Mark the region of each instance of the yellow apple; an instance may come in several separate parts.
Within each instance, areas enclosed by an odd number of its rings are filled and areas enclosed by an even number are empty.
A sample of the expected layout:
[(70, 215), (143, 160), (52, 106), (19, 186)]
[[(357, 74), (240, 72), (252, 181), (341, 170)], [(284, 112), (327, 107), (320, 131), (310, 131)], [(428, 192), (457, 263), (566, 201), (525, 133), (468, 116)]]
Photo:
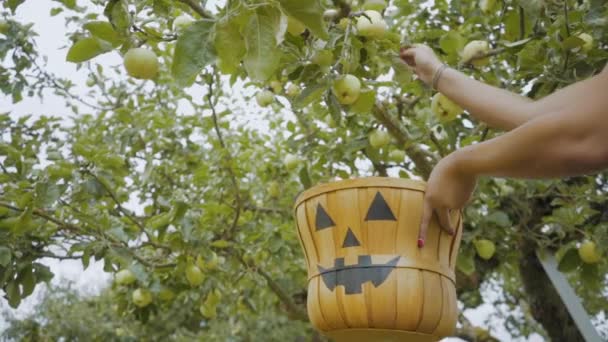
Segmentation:
[(116, 273), (115, 280), (115, 282), (119, 285), (129, 285), (135, 282), (136, 281), (136, 277), (135, 276), (131, 271), (127, 269), (123, 269)]
[(461, 58), (462, 63), (467, 64), (471, 64), (477, 67), (482, 67), (488, 64), (490, 59), (489, 57), (479, 58), (480, 56), (484, 56), (490, 51), (490, 47), (487, 41), (475, 40), (468, 43), (464, 48), (461, 55), (462, 59)]
[(186, 267), (185, 273), (186, 271), (186, 277), (189, 284), (194, 287), (201, 285), (204, 281), (205, 278), (200, 268), (193, 264), (191, 264)]
[(598, 263), (601, 259), (601, 256), (597, 249), (596, 244), (592, 241), (584, 241), (580, 246), (578, 250), (579, 255), (582, 261), (588, 264)]
[(594, 44), (594, 40), (592, 36), (586, 33), (582, 33), (578, 35), (578, 38), (582, 39), (584, 42), (584, 43), (581, 48), (583, 52), (587, 52), (591, 50), (592, 49)]
[(453, 120), (464, 111), (459, 106), (444, 95), (440, 93), (436, 93), (432, 99), (431, 108), (432, 112), (436, 115), (441, 122), (448, 122)]
[(134, 78), (143, 79), (153, 79), (156, 75), (158, 73), (159, 67), (158, 59), (156, 55), (153, 51), (143, 48), (131, 48), (124, 56), (124, 65), (128, 74)]
[(145, 307), (149, 305), (152, 301), (152, 295), (150, 291), (146, 289), (139, 288), (135, 290), (134, 290), (132, 294), (132, 300), (135, 305), (139, 307)]
[(374, 130), (369, 136), (369, 141), (371, 146), (375, 148), (379, 148), (384, 146), (388, 144), (390, 141), (390, 135), (388, 132), (381, 130)]
[(266, 107), (273, 103), (274, 99), (274, 94), (272, 91), (268, 90), (261, 90), (263, 91), (259, 91), (256, 95), (256, 100), (259, 106), (264, 107)]
[(335, 81), (332, 89), (339, 102), (342, 104), (348, 105), (352, 104), (356, 102), (360, 95), (361, 87), (361, 82), (357, 77), (353, 75), (348, 74), (339, 78)]
[(360, 16), (357, 20), (357, 30), (360, 35), (365, 37), (374, 38), (379, 38), (383, 37), (388, 27), (384, 19), (380, 13), (376, 11), (372, 10), (368, 10), (364, 12), (366, 16)]
[(476, 249), (477, 253), (482, 259), (487, 260), (491, 259), (494, 254), (496, 250), (495, 244), (492, 241), (484, 239), (480, 239), (482, 240), (477, 240), (473, 241), (474, 245)]

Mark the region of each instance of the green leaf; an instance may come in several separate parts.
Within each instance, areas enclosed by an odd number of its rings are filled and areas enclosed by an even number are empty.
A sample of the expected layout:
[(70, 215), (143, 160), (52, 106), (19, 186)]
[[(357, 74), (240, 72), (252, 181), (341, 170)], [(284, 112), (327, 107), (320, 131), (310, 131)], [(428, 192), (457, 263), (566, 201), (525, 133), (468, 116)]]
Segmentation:
[(311, 0), (307, 1), (297, 0), (279, 0), (282, 7), (288, 15), (296, 19), (306, 26), (313, 34), (320, 38), (325, 40), (330, 39), (326, 29), (323, 14), (324, 11), (322, 6), (320, 0)]
[(563, 49), (565, 50), (569, 50), (582, 46), (586, 42), (582, 39), (576, 36), (571, 36), (567, 38), (562, 42)]
[(11, 10), (13, 14), (15, 14), (17, 7), (21, 5), (25, 0), (8, 0), (7, 3), (8, 6)]
[(293, 104), (296, 108), (301, 108), (305, 107), (314, 102), (320, 100), (323, 94), (327, 88), (325, 84), (314, 84), (307, 87), (294, 99)]
[(439, 43), (441, 48), (446, 54), (457, 55), (464, 47), (466, 43), (466, 39), (456, 31), (450, 31), (440, 38)]
[(124, 42), (123, 37), (119, 33), (114, 30), (113, 26), (109, 22), (101, 21), (93, 21), (86, 23), (83, 27), (91, 33), (95, 37), (108, 42), (114, 47), (118, 46)]
[(576, 248), (570, 248), (562, 257), (559, 262), (558, 270), (565, 273), (574, 271), (581, 263), (581, 261)]
[(232, 74), (236, 72), (247, 50), (245, 45), (245, 41), (240, 32), (238, 24), (234, 20), (229, 21), (221, 21), (216, 25), (215, 46), (218, 57), (218, 66), (221, 72), (225, 74)]
[(26, 266), (22, 271), (19, 276), (20, 282), (22, 286), (22, 295), (24, 298), (30, 295), (31, 295), (35, 288), (36, 284), (36, 278), (30, 266)]
[(457, 266), (456, 264), (457, 269), (463, 273), (468, 276), (474, 273), (475, 271), (474, 255), (475, 255), (473, 248), (469, 248), (464, 250), (464, 252), (460, 253), (457, 258)]
[(200, 20), (187, 27), (179, 38), (176, 44), (172, 68), (172, 75), (180, 86), (190, 86), (204, 67), (212, 63), (215, 57), (215, 53), (212, 42), (213, 22), (205, 20)]
[(245, 28), (244, 37), (247, 51), (244, 60), (244, 66), (249, 76), (252, 80), (262, 82), (268, 80), (275, 72), (279, 66), (281, 55), (281, 51), (278, 49), (276, 37), (277, 26), (280, 21), (275, 20), (281, 16), (280, 11), (275, 8), (269, 7), (262, 7), (252, 14)]
[(121, 33), (126, 34), (131, 26), (131, 16), (128, 10), (128, 6), (124, 0), (110, 0), (106, 6), (104, 10), (104, 14), (108, 18), (114, 29)]
[(107, 43), (93, 37), (88, 37), (78, 41), (72, 46), (68, 52), (66, 60), (69, 62), (78, 63), (84, 62), (104, 53), (111, 51), (112, 47)]
[(0, 246), (0, 266), (4, 267), (8, 266), (12, 259), (12, 253), (10, 248), (4, 246)]
[(493, 223), (502, 228), (506, 228), (511, 226), (512, 225), (510, 220), (507, 214), (501, 211), (493, 211), (491, 214), (486, 217), (486, 220), (491, 223)]
[(312, 182), (307, 168), (305, 165), (300, 171), (299, 174), (300, 181), (302, 184), (304, 188), (309, 188), (312, 186)]
[(19, 288), (19, 284), (15, 281), (9, 282), (5, 289), (7, 300), (8, 298), (9, 305), (13, 308), (17, 308), (19, 305), (21, 301), (21, 296)]
[(357, 114), (370, 114), (373, 107), (375, 103), (376, 97), (376, 91), (369, 89), (367, 89), (362, 91), (359, 97), (355, 103), (351, 105), (350, 112)]
[(342, 120), (342, 108), (338, 100), (332, 90), (327, 90), (326, 92), (325, 101), (328, 107), (331, 116), (336, 125), (340, 125), (340, 124)]

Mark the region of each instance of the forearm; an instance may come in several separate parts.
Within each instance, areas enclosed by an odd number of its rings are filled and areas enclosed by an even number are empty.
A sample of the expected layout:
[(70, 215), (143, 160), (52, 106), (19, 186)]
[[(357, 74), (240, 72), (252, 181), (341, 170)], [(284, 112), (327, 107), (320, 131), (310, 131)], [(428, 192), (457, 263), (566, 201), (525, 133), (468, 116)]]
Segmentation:
[(467, 174), (478, 176), (512, 177), (521, 178), (545, 178), (564, 177), (592, 173), (608, 166), (608, 158), (602, 131), (605, 127), (592, 128), (578, 124), (569, 113), (564, 113), (539, 117), (501, 136), (486, 142), (466, 147), (456, 152), (450, 157), (454, 159), (458, 169)]
[(526, 97), (477, 81), (458, 71), (447, 67), (441, 76), (437, 84), (438, 90), (442, 93), (465, 109), (474, 117), (478, 120), (484, 122), (490, 126), (508, 131), (530, 120), (533, 116), (530, 105), (532, 101)]

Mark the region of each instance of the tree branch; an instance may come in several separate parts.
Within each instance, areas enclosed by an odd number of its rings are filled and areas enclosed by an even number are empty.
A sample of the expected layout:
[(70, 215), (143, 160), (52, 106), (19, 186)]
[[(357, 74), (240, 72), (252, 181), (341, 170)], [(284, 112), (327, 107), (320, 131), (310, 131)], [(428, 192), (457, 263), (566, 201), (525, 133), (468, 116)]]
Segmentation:
[[(397, 141), (400, 146), (404, 146), (411, 139), (409, 134), (397, 119), (387, 111), (385, 107), (378, 103), (376, 103), (372, 109), (372, 113), (376, 118), (380, 122), (386, 127), (391, 134)], [(423, 178), (428, 179), (433, 167), (437, 160), (437, 157), (431, 153), (423, 150), (419, 147), (411, 144), (406, 150), (407, 155), (414, 162), (416, 170)]]
[(187, 5), (191, 8), (198, 14), (202, 17), (208, 19), (215, 19), (213, 15), (209, 13), (195, 0), (177, 0)]
[(272, 292), (278, 297), (285, 306), (288, 311), (291, 318), (296, 320), (305, 321), (305, 322), (309, 320), (306, 311), (304, 310), (294, 302), (292, 298), (271, 276), (261, 269), (257, 267), (253, 266), (246, 262), (242, 256), (238, 251), (234, 254), (242, 265), (249, 269), (253, 270), (263, 278), (265, 279)]
[(215, 74), (210, 76), (207, 83), (208, 87), (208, 93), (206, 97), (207, 100), (212, 113), (212, 117), (215, 131), (224, 154), (227, 164), (225, 168), (228, 173), (229, 173), (231, 182), (233, 186), (235, 194), (235, 204), (236, 202), (235, 214), (231, 226), (226, 234), (224, 234), (223, 238), (229, 240), (233, 237), (236, 231), (238, 221), (240, 217), (243, 205), (240, 195), (240, 187), (234, 171), (231, 166), (232, 164), (233, 158), (224, 141), (218, 122), (218, 118), (214, 101), (213, 103), (214, 83)]

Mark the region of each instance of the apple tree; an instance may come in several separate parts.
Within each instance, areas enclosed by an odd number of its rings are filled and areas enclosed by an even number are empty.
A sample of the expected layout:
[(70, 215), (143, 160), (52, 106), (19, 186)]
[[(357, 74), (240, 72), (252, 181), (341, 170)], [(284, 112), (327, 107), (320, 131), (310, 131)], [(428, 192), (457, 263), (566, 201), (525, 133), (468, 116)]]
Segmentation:
[[(152, 324), (162, 319), (178, 319), (180, 330), (218, 340), (234, 335), (245, 340), (274, 330), (277, 336), (313, 336), (305, 312), (306, 285), (303, 262), (291, 212), (294, 196), (312, 185), (337, 179), (374, 175), (426, 179), (435, 163), (454, 150), (503, 134), (477, 122), (450, 100), (419, 83), (397, 55), (401, 45), (428, 43), (448, 65), (487, 83), (536, 99), (601, 71), (607, 59), (608, 7), (603, 0), (406, 1), (288, 0), (226, 0), (209, 7), (206, 0), (59, 0), (50, 15), (64, 14), (71, 43), (65, 58), (88, 77), (86, 95), (77, 95), (75, 82), (55, 74), (37, 58), (31, 26), (11, 18), (26, 0), (8, 0), (0, 27), (1, 91), (18, 103), (24, 95), (43, 97), (48, 88), (65, 100), (70, 112), (63, 117), (0, 115), (0, 178), (0, 285), (13, 308), (53, 274), (40, 262), (42, 258), (79, 259), (86, 267), (92, 260), (103, 261), (105, 271), (117, 274), (110, 290), (118, 313), (126, 319)], [(473, 201), (465, 210), (465, 231), (457, 268), (457, 287), (462, 310), (490, 302), (513, 338), (537, 333), (555, 340), (584, 340), (540, 265), (536, 250), (553, 252), (591, 316), (606, 313), (608, 223), (605, 174), (559, 180), (526, 181), (482, 178)], [(456, 335), (468, 340), (493, 337), (471, 325), (463, 314)], [(122, 56), (123, 64), (103, 67), (101, 61), (109, 54)]]

